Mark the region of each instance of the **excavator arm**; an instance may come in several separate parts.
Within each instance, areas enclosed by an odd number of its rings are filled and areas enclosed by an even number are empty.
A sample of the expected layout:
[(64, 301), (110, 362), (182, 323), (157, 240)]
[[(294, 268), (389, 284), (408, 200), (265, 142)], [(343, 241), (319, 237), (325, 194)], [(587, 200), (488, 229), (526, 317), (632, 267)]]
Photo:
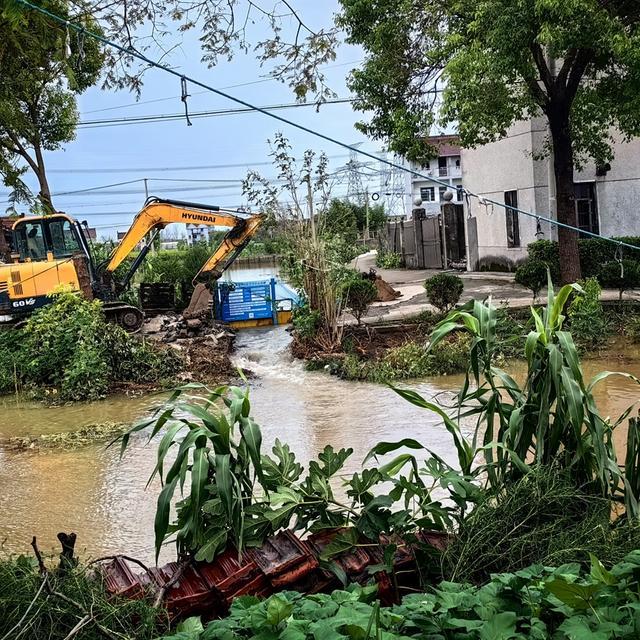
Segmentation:
[[(266, 217), (262, 214), (257, 214), (247, 218), (240, 217), (236, 213), (213, 206), (173, 200), (150, 198), (134, 219), (133, 223), (120, 243), (114, 250), (106, 267), (105, 271), (112, 274), (124, 260), (151, 231), (159, 230), (172, 223), (195, 224), (220, 227), (226, 227), (230, 229), (215, 252), (198, 273), (196, 279), (206, 275), (217, 277), (229, 266), (257, 231)], [(142, 262), (143, 255), (134, 263), (133, 270)]]

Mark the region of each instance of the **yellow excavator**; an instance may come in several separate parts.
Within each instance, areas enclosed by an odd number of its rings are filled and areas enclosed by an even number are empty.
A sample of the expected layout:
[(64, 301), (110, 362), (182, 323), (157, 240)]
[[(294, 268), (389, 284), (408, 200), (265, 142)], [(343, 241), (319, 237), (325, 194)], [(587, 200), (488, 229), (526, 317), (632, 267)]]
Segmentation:
[[(97, 264), (85, 226), (63, 212), (40, 217), (23, 217), (17, 219), (4, 240), (6, 249), (4, 257), (0, 252), (0, 324), (20, 321), (33, 311), (51, 302), (50, 294), (60, 285), (69, 285), (89, 298), (103, 300), (106, 316), (130, 331), (136, 331), (142, 324), (144, 316), (140, 309), (118, 299), (147, 255), (157, 234), (168, 224), (181, 223), (229, 228), (213, 254), (202, 267), (194, 280), (205, 284), (209, 292), (212, 285), (232, 263), (255, 234), (266, 217), (261, 214), (243, 216), (237, 212), (209, 205), (150, 197), (137, 215), (126, 234), (104, 263)], [(151, 232), (156, 232), (140, 251), (122, 279), (116, 280), (113, 273)], [(200, 286), (196, 291), (201, 299), (204, 286)]]

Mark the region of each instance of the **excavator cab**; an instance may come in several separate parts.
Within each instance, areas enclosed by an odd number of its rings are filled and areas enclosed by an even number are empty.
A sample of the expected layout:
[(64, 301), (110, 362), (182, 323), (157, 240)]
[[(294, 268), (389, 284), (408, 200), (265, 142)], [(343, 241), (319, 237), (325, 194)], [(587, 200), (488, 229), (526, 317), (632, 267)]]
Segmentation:
[(20, 262), (35, 261), (49, 261), (57, 259), (68, 259), (78, 255), (85, 256), (93, 270), (93, 263), (88, 244), (79, 223), (63, 214), (54, 214), (44, 217), (18, 219), (13, 227), (13, 233), (15, 249)]

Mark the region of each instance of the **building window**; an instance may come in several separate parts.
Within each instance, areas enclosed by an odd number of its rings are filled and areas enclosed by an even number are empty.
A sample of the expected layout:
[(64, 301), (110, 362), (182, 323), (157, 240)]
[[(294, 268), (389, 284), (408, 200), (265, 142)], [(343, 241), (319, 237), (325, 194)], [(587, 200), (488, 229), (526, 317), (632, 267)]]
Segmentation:
[(448, 175), (447, 164), (447, 157), (439, 157), (438, 160), (439, 172), (439, 176), (441, 177), (445, 177)]
[(506, 206), (512, 208), (507, 208), (505, 213), (506, 217), (507, 245), (509, 248), (520, 247), (519, 215), (517, 211), (513, 210), (518, 208), (518, 199), (517, 190), (512, 191), (508, 191), (504, 193), (504, 201)]
[(420, 196), (423, 202), (435, 202), (435, 187), (421, 187), (420, 190)]
[(448, 189), (445, 187), (440, 187), (439, 190), (439, 200), (440, 202), (444, 202), (444, 195)]
[(581, 230), (590, 232), (599, 235), (599, 224), (596, 195), (595, 182), (586, 182), (584, 183), (574, 183), (575, 204), (577, 221), (577, 225)]

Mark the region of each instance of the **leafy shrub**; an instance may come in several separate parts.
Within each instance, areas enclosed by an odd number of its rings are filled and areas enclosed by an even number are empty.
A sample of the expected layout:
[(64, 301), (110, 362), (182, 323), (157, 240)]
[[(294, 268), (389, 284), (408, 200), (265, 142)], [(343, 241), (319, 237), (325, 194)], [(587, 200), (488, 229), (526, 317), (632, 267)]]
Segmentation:
[(632, 290), (640, 286), (640, 265), (635, 261), (628, 259), (624, 259), (621, 264), (616, 261), (611, 261), (602, 265), (600, 272), (600, 281), (605, 288), (612, 288), (619, 290), (619, 297), (621, 300), (624, 291)]
[(320, 312), (317, 310), (311, 310), (307, 302), (295, 308), (292, 315), (292, 324), (296, 334), (302, 338), (309, 339), (315, 336), (321, 324)]
[[(528, 257), (529, 260), (542, 263), (548, 268), (551, 275), (552, 282), (556, 284), (560, 282), (560, 263), (558, 243), (554, 241), (546, 240), (538, 240), (527, 245)], [(547, 281), (545, 274), (544, 285)]]
[(283, 592), (263, 600), (253, 597), (241, 597), (234, 600), (229, 617), (209, 622), (205, 630), (199, 619), (191, 618), (181, 625), (176, 635), (165, 636), (164, 640), (237, 640), (262, 638), (272, 640), (368, 639), (395, 640), (518, 640), (555, 638), (559, 640), (593, 639), (602, 640), (613, 638), (632, 640), (640, 635), (638, 612), (640, 608), (640, 551), (634, 551), (608, 571), (596, 556), (591, 557), (590, 572), (582, 571), (579, 564), (567, 564), (556, 568), (534, 565), (515, 573), (494, 574), (489, 583), (480, 587), (459, 583), (443, 582), (428, 592), (405, 595), (401, 604), (386, 608), (376, 601), (373, 588), (353, 585), (344, 590), (306, 596), (293, 592)]
[(400, 268), (404, 266), (404, 261), (402, 255), (398, 253), (394, 252), (383, 252), (379, 251), (376, 258), (376, 264), (379, 268), (388, 269), (396, 269)]
[(446, 375), (464, 372), (468, 366), (470, 341), (465, 333), (457, 333), (429, 349), (428, 344), (409, 340), (401, 346), (390, 349), (379, 359), (370, 361), (361, 360), (354, 354), (349, 354), (341, 361), (330, 364), (330, 371), (345, 379), (352, 380), (364, 380), (372, 382), (384, 383), (398, 380), (413, 379), (431, 376)]
[(546, 263), (540, 260), (528, 259), (517, 268), (515, 274), (515, 282), (523, 286), (532, 291), (534, 300), (537, 298), (540, 291), (547, 283), (548, 273), (548, 267)]
[(425, 285), (428, 301), (441, 312), (446, 312), (453, 308), (459, 301), (463, 291), (464, 286), (461, 278), (455, 275), (446, 273), (441, 273), (426, 280)]
[(86, 300), (70, 291), (56, 294), (53, 302), (32, 314), (23, 328), (6, 331), (0, 337), (0, 352), (5, 356), (0, 363), (0, 392), (9, 393), (19, 386), (34, 388), (53, 388), (61, 400), (90, 400), (103, 397), (115, 382), (157, 382), (169, 378), (182, 368), (183, 362), (173, 350), (145, 343), (127, 333), (121, 328), (106, 321), (100, 302)]
[(640, 343), (640, 316), (634, 314), (630, 316), (625, 316), (623, 330), (625, 335), (629, 338), (635, 343)]
[(571, 330), (577, 345), (583, 348), (593, 348), (603, 343), (607, 337), (607, 322), (600, 299), (601, 289), (597, 278), (590, 278), (582, 283), (583, 293), (578, 293), (568, 307), (568, 316)]
[(370, 304), (376, 300), (377, 294), (377, 289), (371, 280), (364, 278), (358, 271), (351, 271), (341, 281), (339, 289), (339, 295), (342, 301), (343, 307), (349, 310), (356, 319), (359, 326), (360, 325), (362, 316), (365, 314)]

